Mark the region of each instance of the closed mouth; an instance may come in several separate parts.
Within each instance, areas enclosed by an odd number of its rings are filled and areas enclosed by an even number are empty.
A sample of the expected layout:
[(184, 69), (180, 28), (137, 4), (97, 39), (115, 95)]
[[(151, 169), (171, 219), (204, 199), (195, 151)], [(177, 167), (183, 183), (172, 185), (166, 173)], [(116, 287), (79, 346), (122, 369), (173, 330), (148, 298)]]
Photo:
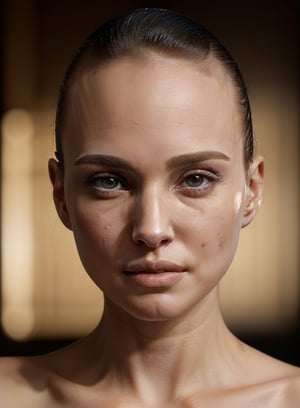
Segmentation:
[(186, 272), (185, 268), (179, 265), (172, 262), (166, 261), (153, 262), (145, 261), (140, 262), (134, 262), (130, 264), (125, 268), (124, 273), (128, 275), (149, 274), (156, 274), (171, 273), (169, 272), (176, 273)]

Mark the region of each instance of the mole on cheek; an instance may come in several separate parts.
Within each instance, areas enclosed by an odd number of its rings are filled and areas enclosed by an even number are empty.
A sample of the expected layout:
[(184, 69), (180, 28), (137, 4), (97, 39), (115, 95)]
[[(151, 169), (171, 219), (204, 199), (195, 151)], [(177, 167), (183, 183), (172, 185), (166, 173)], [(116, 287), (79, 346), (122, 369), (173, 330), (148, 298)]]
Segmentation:
[(205, 248), (207, 245), (207, 243), (201, 243), (201, 248)]
[(224, 245), (224, 239), (222, 238), (222, 234), (220, 233), (218, 233), (218, 247), (221, 251), (223, 249)]

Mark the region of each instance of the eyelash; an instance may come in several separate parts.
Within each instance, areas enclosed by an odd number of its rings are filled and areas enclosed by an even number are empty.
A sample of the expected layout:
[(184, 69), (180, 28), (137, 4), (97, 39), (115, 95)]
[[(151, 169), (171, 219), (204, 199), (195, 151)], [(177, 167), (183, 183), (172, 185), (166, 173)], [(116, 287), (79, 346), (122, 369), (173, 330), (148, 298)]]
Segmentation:
[[(217, 173), (213, 171), (209, 170), (199, 170), (197, 171), (191, 171), (185, 174), (181, 178), (176, 186), (175, 185), (174, 191), (182, 192), (186, 195), (194, 197), (202, 195), (208, 190), (209, 190), (216, 181), (220, 180), (221, 176)], [(123, 178), (116, 174), (112, 173), (98, 173), (94, 174), (87, 179), (86, 183), (95, 190), (97, 194), (104, 198), (112, 198), (118, 196), (120, 192), (124, 191), (128, 191), (131, 189)], [(201, 182), (199, 186), (194, 186), (184, 185), (184, 183), (187, 183), (188, 178), (192, 178), (193, 176), (195, 180), (199, 177)], [(105, 187), (101, 187), (97, 186), (97, 182), (101, 182), (103, 183), (109, 181), (115, 180), (116, 186), (112, 188)]]
[[(196, 171), (192, 171), (184, 175), (175, 189), (176, 191), (180, 191), (190, 196), (199, 196), (203, 194), (212, 187), (213, 183), (220, 180), (221, 176), (217, 173), (212, 171), (206, 170), (200, 170)], [(199, 186), (187, 186), (189, 185), (183, 186), (184, 182), (186, 182), (189, 177), (201, 177), (202, 181)]]
[[(98, 173), (91, 176), (87, 179), (87, 184), (97, 191), (98, 194), (105, 198), (106, 197), (110, 198), (119, 194), (120, 191), (125, 191), (129, 190), (129, 189), (126, 183), (123, 179), (123, 178), (115, 174), (109, 173)], [(109, 180), (115, 180), (116, 183), (118, 187), (108, 188), (96, 186), (97, 182), (101, 181), (102, 183)]]

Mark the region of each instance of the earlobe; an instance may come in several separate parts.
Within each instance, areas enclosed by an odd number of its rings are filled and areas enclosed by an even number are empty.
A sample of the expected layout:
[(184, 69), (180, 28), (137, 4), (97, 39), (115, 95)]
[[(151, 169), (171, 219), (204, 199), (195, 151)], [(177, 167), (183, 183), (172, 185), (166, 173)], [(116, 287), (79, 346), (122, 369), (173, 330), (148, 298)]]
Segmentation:
[(260, 206), (262, 199), (264, 183), (264, 161), (263, 157), (259, 156), (255, 156), (249, 168), (248, 173), (247, 181), (245, 202), (243, 218), (242, 227), (247, 226), (254, 218), (258, 209)]
[(66, 204), (65, 197), (64, 184), (62, 171), (57, 161), (51, 158), (48, 163), (48, 169), (49, 175), (53, 188), (53, 198), (58, 216), (66, 227), (72, 231), (72, 226), (70, 220)]

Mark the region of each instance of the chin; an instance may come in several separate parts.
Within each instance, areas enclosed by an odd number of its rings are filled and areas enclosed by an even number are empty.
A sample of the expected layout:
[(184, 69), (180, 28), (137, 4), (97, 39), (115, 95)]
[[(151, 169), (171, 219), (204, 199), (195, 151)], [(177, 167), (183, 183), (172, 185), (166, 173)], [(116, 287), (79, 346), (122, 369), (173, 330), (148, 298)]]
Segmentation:
[(172, 296), (168, 294), (152, 294), (150, 295), (142, 296), (142, 298), (136, 299), (131, 299), (123, 310), (133, 317), (140, 320), (144, 321), (153, 322), (162, 322), (172, 320), (177, 318), (183, 315), (187, 308), (180, 304), (180, 302)]

